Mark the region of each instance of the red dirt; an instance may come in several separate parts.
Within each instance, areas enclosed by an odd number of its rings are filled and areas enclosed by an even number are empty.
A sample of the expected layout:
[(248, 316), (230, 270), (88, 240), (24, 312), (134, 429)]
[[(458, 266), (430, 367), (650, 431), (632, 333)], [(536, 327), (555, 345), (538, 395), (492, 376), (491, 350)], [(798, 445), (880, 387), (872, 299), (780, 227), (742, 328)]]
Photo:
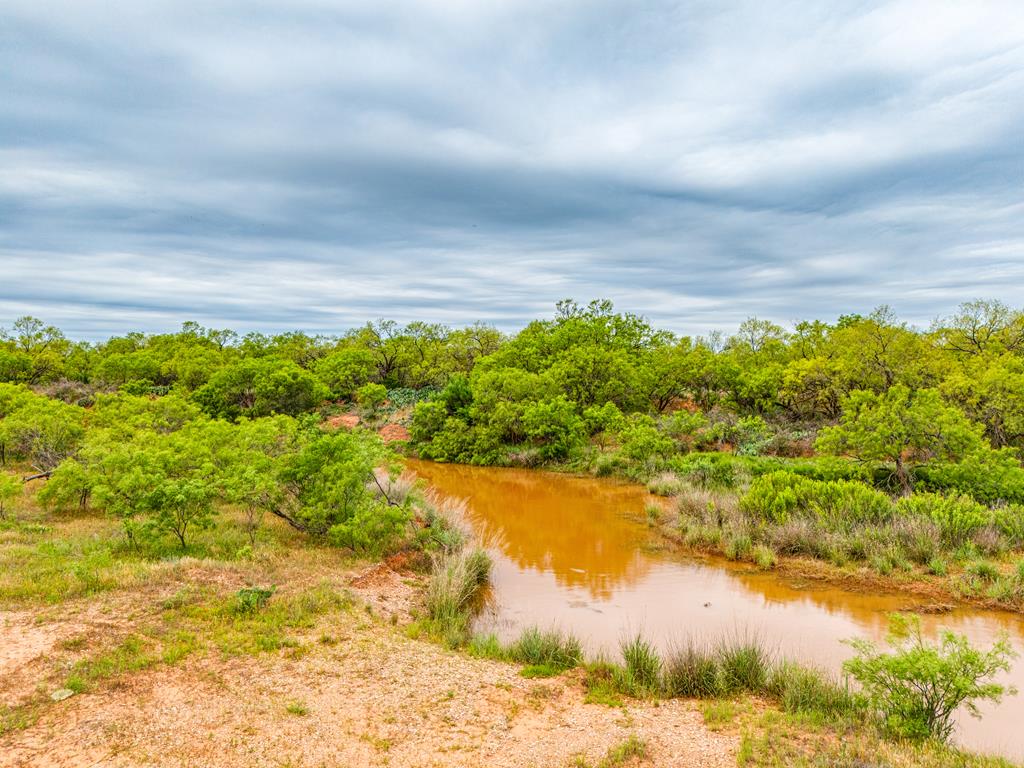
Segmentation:
[(332, 429), (337, 429), (342, 428), (351, 429), (359, 425), (360, 420), (357, 414), (342, 414), (328, 418), (325, 422), (325, 426)]
[(408, 441), (410, 438), (410, 434), (407, 428), (399, 424), (387, 424), (379, 430), (378, 434), (386, 442)]

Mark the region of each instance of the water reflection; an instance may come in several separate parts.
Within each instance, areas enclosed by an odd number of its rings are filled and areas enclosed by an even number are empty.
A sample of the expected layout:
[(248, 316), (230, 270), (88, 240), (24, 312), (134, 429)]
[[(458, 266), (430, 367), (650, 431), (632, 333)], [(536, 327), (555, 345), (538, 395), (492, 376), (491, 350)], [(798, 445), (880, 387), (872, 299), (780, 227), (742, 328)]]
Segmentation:
[[(473, 526), (494, 544), (493, 605), (481, 625), (509, 639), (528, 625), (559, 626), (578, 634), (590, 653), (615, 653), (620, 640), (628, 633), (641, 630), (664, 650), (692, 636), (706, 638), (739, 633), (756, 633), (779, 654), (837, 671), (852, 651), (842, 640), (861, 635), (880, 640), (886, 635), (888, 613), (914, 608), (916, 599), (904, 596), (856, 593), (813, 583), (803, 583), (720, 561), (684, 561), (677, 555), (659, 550), (654, 536), (642, 521), (644, 508), (651, 498), (643, 488), (613, 482), (527, 470), (485, 468), (410, 462), (410, 467), (443, 493), (467, 499)], [(997, 707), (983, 706), (983, 721), (962, 717), (958, 741), (973, 749), (1024, 759), (1024, 730), (1018, 726), (1024, 714), (1024, 700), (1013, 696)], [(950, 613), (923, 617), (924, 631), (934, 636), (942, 627), (966, 634), (976, 643), (988, 644), (1005, 631), (1019, 653), (1024, 649), (1024, 620), (1017, 614), (960, 609)], [(1024, 663), (1018, 663), (1004, 681), (1024, 690)]]

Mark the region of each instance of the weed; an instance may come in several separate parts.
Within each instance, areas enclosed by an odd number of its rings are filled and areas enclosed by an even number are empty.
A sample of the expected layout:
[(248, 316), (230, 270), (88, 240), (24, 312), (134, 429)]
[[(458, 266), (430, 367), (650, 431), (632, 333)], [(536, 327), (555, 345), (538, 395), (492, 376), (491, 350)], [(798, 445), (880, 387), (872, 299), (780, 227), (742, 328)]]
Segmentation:
[(234, 609), (235, 613), (242, 615), (251, 614), (263, 609), (276, 590), (276, 586), (272, 586), (268, 588), (252, 586), (240, 589), (236, 592)]
[(304, 716), (309, 713), (309, 709), (306, 703), (296, 700), (288, 702), (285, 707), (287, 713), (297, 716)]
[(777, 558), (775, 553), (770, 547), (763, 545), (759, 545), (753, 548), (752, 556), (754, 563), (760, 568), (764, 570), (769, 570), (775, 566), (777, 562)]

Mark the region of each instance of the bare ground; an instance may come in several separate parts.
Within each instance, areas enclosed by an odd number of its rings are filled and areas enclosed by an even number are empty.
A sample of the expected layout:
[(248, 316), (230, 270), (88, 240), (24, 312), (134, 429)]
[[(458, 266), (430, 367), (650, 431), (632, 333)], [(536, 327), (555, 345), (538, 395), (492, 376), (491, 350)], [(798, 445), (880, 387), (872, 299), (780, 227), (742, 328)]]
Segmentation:
[[(58, 702), (46, 701), (35, 724), (0, 737), (0, 766), (307, 766), (311, 767), (372, 766), (570, 766), (580, 754), (595, 764), (608, 749), (634, 734), (647, 742), (650, 766), (735, 766), (736, 736), (708, 731), (692, 702), (630, 703), (625, 709), (585, 703), (580, 679), (570, 674), (553, 680), (523, 680), (515, 666), (470, 658), (403, 635), (400, 628), (417, 593), (416, 576), (376, 565), (336, 576), (368, 607), (330, 613), (301, 634), (299, 647), (261, 655), (226, 658), (214, 650), (191, 656), (175, 666), (162, 665), (112, 679), (93, 691)], [(54, 608), (0, 613), (0, 701), (10, 704), (55, 688), (60, 672), (91, 647), (127, 633), (157, 599), (204, 575), (184, 570), (152, 587)], [(229, 571), (213, 575), (228, 590), (245, 579)]]

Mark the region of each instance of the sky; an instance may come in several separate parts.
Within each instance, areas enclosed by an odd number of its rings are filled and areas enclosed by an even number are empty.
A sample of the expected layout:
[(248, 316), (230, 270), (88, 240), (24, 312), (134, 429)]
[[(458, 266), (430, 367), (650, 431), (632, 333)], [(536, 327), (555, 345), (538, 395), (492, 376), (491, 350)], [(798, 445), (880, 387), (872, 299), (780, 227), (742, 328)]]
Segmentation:
[(1024, 306), (1024, 3), (975, 0), (764, 2), (624, 0), (288, 0), (131, 0), (4, 0), (0, 5), (0, 327), (29, 313), (87, 340), (132, 330), (171, 331), (186, 320), (244, 330), (335, 332), (381, 317), (461, 325), (482, 319), (509, 331), (552, 311), (558, 298), (604, 298), (680, 333), (732, 330), (748, 315), (789, 323), (891, 305), (902, 318), (922, 326), (968, 299), (989, 298)]

